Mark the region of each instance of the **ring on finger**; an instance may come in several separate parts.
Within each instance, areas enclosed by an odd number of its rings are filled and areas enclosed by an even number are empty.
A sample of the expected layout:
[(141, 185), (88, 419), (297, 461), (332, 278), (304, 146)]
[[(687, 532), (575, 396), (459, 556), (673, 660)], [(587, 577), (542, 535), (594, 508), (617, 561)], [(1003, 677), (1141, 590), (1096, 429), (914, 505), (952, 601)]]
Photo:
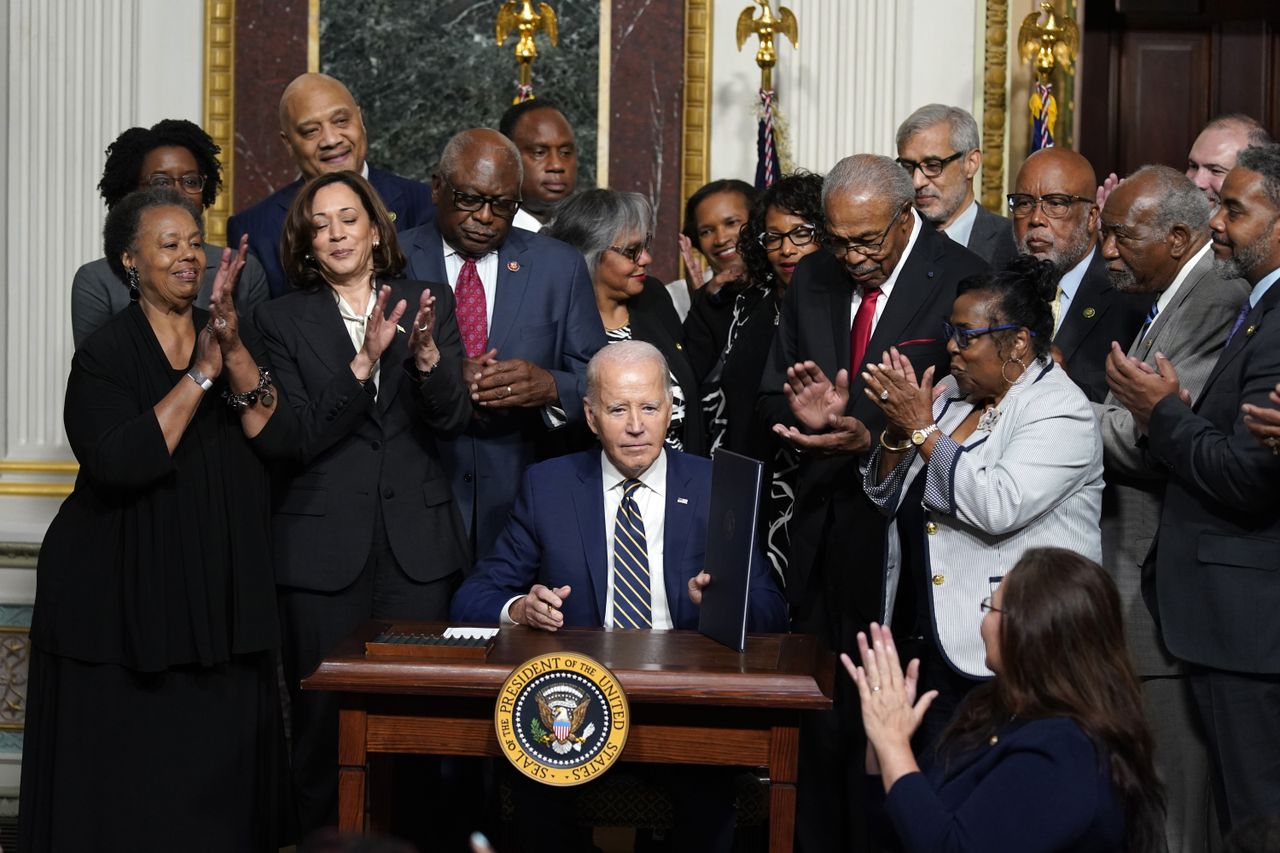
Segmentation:
[(421, 332), (425, 332), (429, 330), (429, 325), (425, 325), (417, 327), (417, 330)]
[(882, 686), (878, 685), (874, 685), (870, 688), (872, 693), (876, 693), (880, 692)]
[(511, 396), (513, 392), (512, 386), (508, 385), (507, 387), (506, 385), (506, 392), (504, 396)]
[(880, 391), (878, 396), (880, 401), (887, 401), (890, 395), (888, 389), (884, 389)]

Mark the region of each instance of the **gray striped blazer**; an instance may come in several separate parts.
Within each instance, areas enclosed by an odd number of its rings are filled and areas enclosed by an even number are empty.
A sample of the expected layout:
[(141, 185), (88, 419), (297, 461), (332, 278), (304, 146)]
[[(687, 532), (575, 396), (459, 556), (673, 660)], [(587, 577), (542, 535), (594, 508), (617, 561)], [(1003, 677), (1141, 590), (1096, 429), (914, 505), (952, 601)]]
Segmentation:
[[(1033, 363), (996, 408), (1000, 415), (989, 431), (978, 429), (960, 444), (948, 436), (973, 410), (949, 376), (938, 383), (944, 390), (935, 401), (933, 413), (942, 433), (927, 462), (917, 453), (909, 452), (882, 483), (877, 478), (881, 450), (877, 444), (864, 475), (865, 494), (891, 518), (887, 536), (883, 616), (891, 614), (901, 571), (925, 572), (931, 579), (931, 617), (939, 647), (954, 670), (971, 677), (990, 677), (980, 632), (981, 601), (991, 594), (1027, 548), (1068, 547), (1095, 561), (1101, 559), (1100, 520), (1103, 485), (1103, 450), (1095, 416), (1084, 393), (1052, 361)], [(927, 566), (902, 566), (897, 511), (911, 482), (923, 473)]]

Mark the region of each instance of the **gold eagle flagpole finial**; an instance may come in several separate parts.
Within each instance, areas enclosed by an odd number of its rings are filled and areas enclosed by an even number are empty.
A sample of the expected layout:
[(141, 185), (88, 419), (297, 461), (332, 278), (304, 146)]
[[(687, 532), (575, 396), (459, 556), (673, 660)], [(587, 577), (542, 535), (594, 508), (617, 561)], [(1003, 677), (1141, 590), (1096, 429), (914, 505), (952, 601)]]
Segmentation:
[(538, 54), (533, 35), (539, 31), (544, 31), (553, 47), (557, 45), (558, 38), (557, 19), (554, 10), (546, 3), (534, 3), (530, 0), (510, 0), (500, 7), (496, 21), (496, 43), (500, 48), (512, 32), (518, 32), (519, 36), (514, 52), (519, 68), (519, 83), (513, 103), (520, 103), (534, 98), (532, 83), (532, 63)]
[(1069, 17), (1060, 17), (1050, 2), (1041, 2), (1039, 11), (1033, 12), (1025, 18), (1019, 30), (1018, 44), (1022, 61), (1031, 64), (1036, 76), (1036, 91), (1031, 95), (1030, 102), (1033, 124), (1032, 151), (1054, 146), (1053, 127), (1056, 120), (1056, 102), (1052, 93), (1051, 75), (1058, 65), (1070, 74), (1078, 51), (1080, 38), (1077, 23)]
[(759, 38), (759, 45), (756, 55), (756, 62), (761, 70), (761, 90), (772, 91), (772, 69), (776, 65), (777, 57), (774, 39), (776, 33), (785, 35), (794, 47), (798, 47), (798, 27), (795, 15), (789, 8), (779, 6), (778, 16), (774, 15), (769, 0), (754, 0), (760, 8), (759, 18), (754, 16), (755, 6), (749, 6), (742, 10), (737, 21), (736, 34), (738, 49), (742, 49), (753, 33)]

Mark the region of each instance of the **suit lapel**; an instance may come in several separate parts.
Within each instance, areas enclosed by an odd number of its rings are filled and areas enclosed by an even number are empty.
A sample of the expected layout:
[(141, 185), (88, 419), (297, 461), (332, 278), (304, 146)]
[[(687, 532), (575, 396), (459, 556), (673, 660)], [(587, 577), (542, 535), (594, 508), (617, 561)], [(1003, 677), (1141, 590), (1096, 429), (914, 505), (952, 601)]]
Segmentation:
[(690, 543), (692, 521), (698, 509), (699, 497), (689, 486), (689, 478), (675, 453), (666, 452), (667, 465), (663, 546), (663, 560), (664, 584), (673, 627), (685, 624), (680, 617), (688, 599), (686, 589), (688, 579), (684, 573), (685, 553)]
[[(429, 223), (415, 230), (415, 239), (407, 256), (411, 259), (411, 275), (421, 281), (449, 284), (445, 267), (443, 238), (434, 223)], [(416, 264), (412, 263), (413, 258), (420, 261)]]
[(1130, 347), (1129, 354), (1154, 365), (1152, 355), (1160, 349), (1157, 345), (1169, 324), (1180, 312), (1183, 306), (1204, 277), (1212, 272), (1213, 255), (1209, 252), (1189, 271), (1188, 276), (1170, 302), (1160, 311), (1144, 339), (1140, 341), (1135, 338), (1134, 345)]
[(391, 174), (370, 166), (369, 173), (369, 181), (379, 194), (397, 231), (402, 230), (406, 225), (398, 220), (404, 212), (404, 200), (400, 188), (396, 182), (390, 180)]
[(1280, 285), (1272, 284), (1257, 305), (1250, 310), (1244, 321), (1224, 349), (1193, 408), (1198, 408), (1200, 401), (1204, 399), (1209, 389), (1232, 361), (1241, 354), (1265, 319), (1266, 315), (1280, 302)]
[(506, 240), (498, 253), (498, 266), (492, 320), (488, 338), (489, 348), (498, 348), (500, 359), (509, 338), (518, 324), (529, 279), (529, 266), (524, 257), (527, 246), (527, 238), (521, 229), (512, 228)]
[(597, 618), (595, 624), (603, 624), (608, 586), (607, 568), (608, 564), (604, 530), (603, 478), (599, 452), (583, 454), (584, 463), (576, 473), (581, 487), (573, 490), (572, 497), (589, 578), (593, 588), (592, 593), (597, 609)]
[(306, 295), (306, 307), (295, 322), (300, 335), (319, 360), (335, 375), (344, 370), (348, 370), (350, 362), (355, 355), (355, 350), (341, 317), (332, 292), (328, 287), (322, 285), (319, 289)]
[(1063, 354), (1064, 360), (1070, 360), (1090, 331), (1101, 320), (1116, 295), (1107, 279), (1101, 251), (1095, 247), (1093, 256), (1067, 309), (1067, 316), (1063, 319), (1053, 342)]

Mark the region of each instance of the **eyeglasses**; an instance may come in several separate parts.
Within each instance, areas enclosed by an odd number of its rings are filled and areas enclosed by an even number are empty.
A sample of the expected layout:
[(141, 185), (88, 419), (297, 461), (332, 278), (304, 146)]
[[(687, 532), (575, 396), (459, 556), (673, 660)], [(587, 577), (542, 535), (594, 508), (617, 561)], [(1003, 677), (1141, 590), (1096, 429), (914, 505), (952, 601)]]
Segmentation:
[(945, 158), (927, 158), (918, 162), (898, 157), (896, 161), (909, 175), (913, 175), (917, 169), (926, 177), (932, 178), (940, 175), (947, 165), (965, 155), (967, 151), (959, 151)]
[(172, 189), (177, 183), (183, 191), (191, 193), (201, 192), (206, 182), (205, 175), (193, 174), (184, 175), (175, 180), (171, 176), (163, 174), (154, 174), (141, 181), (144, 186), (154, 189)]
[(813, 224), (805, 223), (794, 228), (787, 232), (764, 231), (757, 235), (757, 242), (767, 251), (772, 251), (781, 247), (784, 238), (790, 240), (793, 246), (800, 247), (811, 244), (815, 240), (817, 229)]
[(988, 612), (1002, 613), (1005, 612), (1001, 609), (994, 607), (992, 603), (992, 597), (989, 596), (980, 602), (980, 611), (984, 614)]
[(462, 192), (455, 188), (448, 179), (441, 177), (442, 181), (452, 191), (454, 208), (464, 212), (477, 212), (486, 204), (490, 205), (491, 212), (503, 218), (512, 218), (519, 209), (520, 200), (498, 197), (480, 195)]
[(824, 234), (821, 239), (821, 244), (826, 250), (839, 257), (843, 257), (850, 252), (855, 252), (866, 257), (874, 256), (881, 251), (889, 233), (903, 213), (907, 209), (906, 205), (898, 210), (888, 225), (874, 241), (850, 241), (837, 235), (829, 234)]
[(612, 251), (626, 258), (634, 264), (639, 264), (638, 258), (645, 252), (649, 250), (652, 242), (652, 234), (647, 234), (643, 241), (626, 247), (610, 246), (606, 247), (608, 251)]
[[(975, 329), (965, 329), (957, 328), (947, 321), (943, 321), (944, 340), (954, 340), (959, 350), (964, 350), (968, 348), (973, 339), (993, 332), (1023, 328), (1018, 324), (1007, 324)], [(1028, 330), (1030, 336), (1035, 338), (1035, 332)]]
[(1072, 205), (1079, 203), (1096, 204), (1095, 199), (1065, 194), (1049, 194), (1039, 197), (1028, 194), (1012, 193), (1007, 196), (1008, 208), (1013, 216), (1018, 219), (1029, 217), (1038, 204), (1047, 218), (1061, 219), (1069, 214)]

